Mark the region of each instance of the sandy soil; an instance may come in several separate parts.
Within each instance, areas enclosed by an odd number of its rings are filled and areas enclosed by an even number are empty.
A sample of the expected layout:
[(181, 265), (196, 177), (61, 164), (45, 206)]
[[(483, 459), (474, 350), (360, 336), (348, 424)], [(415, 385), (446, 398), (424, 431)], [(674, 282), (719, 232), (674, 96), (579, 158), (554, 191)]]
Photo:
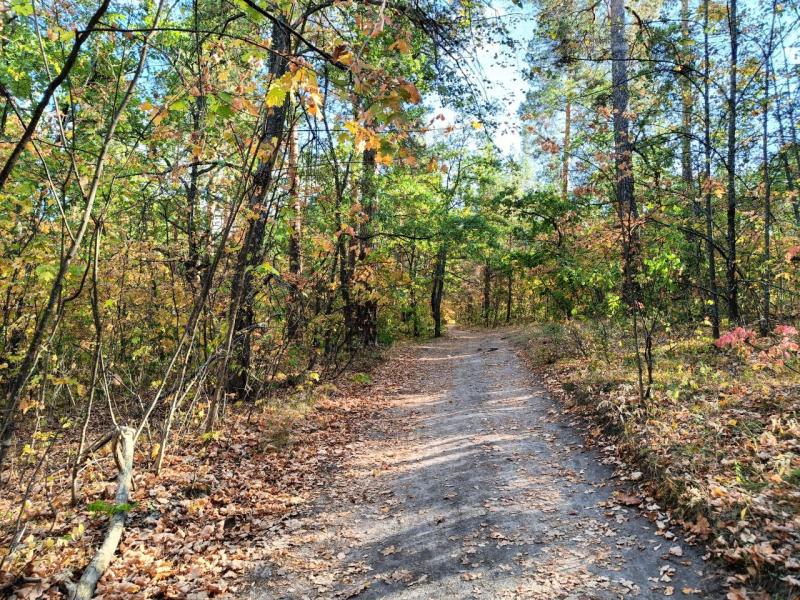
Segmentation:
[(725, 596), (700, 554), (679, 537), (668, 539), (635, 509), (617, 501), (613, 472), (596, 452), (585, 449), (579, 436), (538, 381), (522, 364), (502, 332), (474, 332), (455, 330), (442, 340), (416, 346), (397, 358), (391, 368), (408, 369), (411, 376), (405, 388), (389, 392), (393, 401), (383, 417), (362, 440), (353, 441), (351, 456), (318, 501), (284, 521), (268, 544), (272, 560), (256, 572), (249, 597), (257, 599), (344, 598), (430, 599), (457, 598), (609, 599), (614, 598), (721, 598)]

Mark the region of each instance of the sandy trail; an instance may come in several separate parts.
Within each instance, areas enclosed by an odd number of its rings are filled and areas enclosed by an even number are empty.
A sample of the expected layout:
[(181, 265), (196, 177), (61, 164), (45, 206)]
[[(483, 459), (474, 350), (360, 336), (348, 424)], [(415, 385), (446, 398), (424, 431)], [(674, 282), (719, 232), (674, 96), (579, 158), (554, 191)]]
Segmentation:
[(454, 331), (441, 340), (416, 347), (394, 367), (412, 369), (411, 384), (398, 391), (384, 419), (350, 449), (353, 455), (318, 502), (282, 524), (269, 544), (273, 562), (258, 570), (249, 598), (358, 598), (421, 599), (466, 598), (602, 599), (619, 598), (724, 598), (698, 551), (677, 538), (668, 540), (634, 509), (615, 503), (612, 471), (595, 452), (584, 449), (580, 438), (558, 413), (556, 404), (520, 361), (502, 332)]

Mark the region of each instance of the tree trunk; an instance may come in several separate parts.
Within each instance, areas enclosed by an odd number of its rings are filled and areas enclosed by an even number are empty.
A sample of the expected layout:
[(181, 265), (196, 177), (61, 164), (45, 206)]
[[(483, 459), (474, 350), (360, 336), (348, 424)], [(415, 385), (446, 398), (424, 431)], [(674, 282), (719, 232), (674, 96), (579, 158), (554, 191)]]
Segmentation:
[(780, 159), (784, 169), (786, 180), (787, 191), (791, 200), (792, 210), (796, 226), (800, 228), (800, 199), (797, 198), (795, 178), (793, 168), (790, 164), (786, 142), (782, 110), (781, 94), (776, 92), (776, 105), (775, 116), (778, 124), (779, 146)]
[(431, 298), (431, 309), (434, 322), (434, 337), (441, 337), (442, 326), (441, 309), (443, 294), (445, 269), (446, 265), (446, 247), (444, 243), (439, 248), (435, 265)]
[(513, 287), (513, 268), (510, 267), (508, 274), (508, 282), (506, 300), (506, 312), (505, 321), (507, 324), (511, 322), (512, 305), (513, 295), (512, 297)]
[(303, 301), (301, 287), (302, 269), (303, 271), (302, 256), (303, 202), (298, 190), (298, 165), (296, 132), (293, 126), (289, 133), (288, 164), (287, 172), (288, 180), (288, 194), (293, 210), (288, 252), (291, 293), (290, 303), (288, 308), (287, 331), (288, 338), (293, 340), (298, 337), (302, 325), (303, 315)]
[[(239, 399), (247, 399), (250, 393), (249, 374), (251, 355), (251, 333), (255, 317), (255, 278), (254, 269), (263, 262), (263, 246), (269, 210), (265, 204), (274, 180), (273, 172), (280, 153), (289, 101), (288, 95), (282, 106), (272, 107), (266, 117), (260, 141), (261, 149), (266, 151), (267, 155), (257, 167), (248, 198), (248, 207), (258, 213), (258, 217), (249, 223), (242, 247), (237, 258), (231, 302), (231, 308), (235, 310), (233, 331), (234, 341), (232, 367), (227, 374), (226, 391)], [(279, 18), (272, 24), (272, 50), (270, 54), (269, 81), (274, 82), (288, 72), (291, 38), (290, 32), (283, 18)]]
[(411, 282), (410, 289), (410, 307), (412, 314), (412, 334), (414, 338), (419, 337), (420, 333), (420, 321), (418, 307), (418, 303), (416, 291), (416, 272), (417, 268), (416, 251), (416, 244), (412, 242), (409, 264), (409, 270)]
[(707, 267), (709, 302), (709, 317), (712, 329), (712, 335), (715, 339), (720, 338), (719, 300), (716, 281), (715, 254), (713, 236), (713, 218), (712, 195), (710, 187), (712, 162), (710, 123), (710, 70), (709, 23), (709, 0), (704, 0), (704, 64), (703, 87), (704, 111), (704, 193)]
[(571, 139), (571, 98), (567, 94), (565, 105), (565, 124), (563, 144), (562, 154), (561, 193), (561, 197), (562, 201), (566, 202), (568, 196), (569, 182), (569, 167), (570, 163), (569, 158)]
[(378, 303), (374, 295), (375, 265), (366, 263), (373, 249), (374, 221), (377, 210), (377, 203), (375, 191), (376, 153), (375, 149), (364, 149), (362, 159), (363, 170), (361, 184), (361, 197), (366, 220), (361, 226), (359, 256), (359, 263), (365, 272), (363, 293), (365, 297), (359, 304), (359, 321), (358, 325), (361, 331), (362, 343), (368, 347), (378, 345), (378, 336), (377, 317)]
[[(200, 270), (200, 242), (198, 234), (197, 219), (198, 208), (200, 171), (196, 153), (193, 150), (189, 184), (187, 190), (187, 218), (186, 229), (188, 253), (185, 269), (186, 279), (193, 291), (200, 286), (199, 276)], [(199, 33), (200, 27), (200, 16), (198, 8), (198, 0), (194, 0), (192, 4), (195, 35), (196, 66), (200, 95), (195, 98), (191, 111), (192, 127), (191, 141), (193, 146), (199, 147), (203, 142), (207, 101), (205, 93), (207, 82), (202, 61), (203, 53), (203, 39)]]
[(614, 136), (615, 184), (617, 207), (622, 233), (623, 285), (623, 297), (629, 310), (637, 310), (639, 300), (638, 285), (637, 281), (639, 254), (638, 211), (634, 193), (634, 180), (632, 160), (632, 147), (629, 131), (628, 105), (629, 97), (627, 68), (628, 54), (628, 46), (625, 34), (625, 11), (624, 0), (611, 0), (610, 5), (612, 72), (612, 95)]
[(764, 247), (762, 258), (763, 277), (762, 284), (763, 295), (762, 300), (762, 312), (759, 326), (761, 335), (767, 335), (770, 329), (771, 307), (771, 267), (770, 263), (771, 225), (771, 176), (769, 166), (769, 101), (771, 70), (771, 60), (775, 20), (775, 2), (772, 6), (772, 21), (765, 59), (764, 70), (764, 93), (762, 123), (762, 152), (764, 191), (763, 212), (764, 225), (763, 238)]
[(483, 298), (482, 309), (482, 316), (484, 327), (488, 327), (489, 323), (491, 308), (491, 283), (492, 271), (489, 262), (487, 261), (484, 266)]
[(738, 57), (738, 33), (737, 0), (729, 0), (730, 61), (728, 106), (727, 159), (727, 230), (726, 234), (728, 250), (727, 256), (726, 269), (728, 312), (729, 321), (731, 325), (740, 321), (738, 298), (737, 255), (737, 233), (736, 222), (737, 200), (735, 184), (736, 180), (737, 81)]
[[(694, 89), (689, 78), (689, 73), (682, 72), (681, 85), (682, 134), (681, 141), (681, 170), (684, 189), (690, 203), (694, 220), (699, 221), (702, 217), (702, 209), (696, 192), (693, 169), (691, 135), (692, 131), (692, 108), (694, 104)], [(690, 21), (689, 0), (681, 0), (681, 63), (689, 62), (692, 41), (689, 25)], [(702, 237), (689, 233), (687, 241), (692, 247), (692, 262), (689, 272), (690, 277), (694, 277), (699, 281), (702, 271)], [(692, 293), (691, 282), (686, 290), (687, 296)]]

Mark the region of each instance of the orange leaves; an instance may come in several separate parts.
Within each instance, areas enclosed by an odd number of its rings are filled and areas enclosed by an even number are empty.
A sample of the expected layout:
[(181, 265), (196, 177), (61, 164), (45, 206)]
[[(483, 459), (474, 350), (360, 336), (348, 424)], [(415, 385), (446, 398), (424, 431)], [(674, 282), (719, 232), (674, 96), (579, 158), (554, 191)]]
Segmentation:
[(380, 165), (386, 166), (390, 166), (393, 161), (393, 157), (391, 154), (378, 152), (375, 159), (376, 163)]
[(401, 97), (405, 100), (413, 104), (418, 104), (422, 101), (421, 95), (416, 87), (413, 83), (409, 82), (404, 82), (399, 85), (399, 92)]
[(377, 150), (380, 148), (380, 140), (376, 133), (354, 120), (349, 120), (344, 125), (345, 129), (351, 133), (354, 139), (354, 143), (357, 151), (361, 152), (366, 149)]
[(792, 262), (800, 259), (797, 258), (800, 253), (800, 245), (796, 245), (789, 248), (785, 254), (785, 258), (786, 262)]
[(397, 38), (395, 42), (389, 46), (389, 50), (396, 50), (401, 53), (405, 54), (411, 52), (412, 48), (409, 42), (406, 38)]

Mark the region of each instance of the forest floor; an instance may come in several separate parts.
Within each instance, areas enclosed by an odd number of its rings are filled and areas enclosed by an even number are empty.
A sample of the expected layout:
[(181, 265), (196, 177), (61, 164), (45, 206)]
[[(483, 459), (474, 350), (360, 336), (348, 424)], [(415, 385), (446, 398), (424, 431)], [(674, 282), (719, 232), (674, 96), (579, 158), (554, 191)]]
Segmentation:
[(519, 357), (506, 332), (453, 330), (442, 340), (403, 348), (388, 364), (391, 371), (404, 373), (404, 382), (386, 397), (388, 406), (349, 448), (349, 454), (317, 499), (283, 522), (262, 550), (264, 558), (252, 573), (248, 588), (238, 594), (256, 599), (301, 598), (539, 598), (543, 599), (699, 597), (722, 598), (725, 594), (692, 535), (687, 540), (653, 498), (640, 495), (631, 483), (641, 476), (618, 462), (612, 447), (604, 453), (587, 447), (581, 434), (584, 423), (565, 414)]

